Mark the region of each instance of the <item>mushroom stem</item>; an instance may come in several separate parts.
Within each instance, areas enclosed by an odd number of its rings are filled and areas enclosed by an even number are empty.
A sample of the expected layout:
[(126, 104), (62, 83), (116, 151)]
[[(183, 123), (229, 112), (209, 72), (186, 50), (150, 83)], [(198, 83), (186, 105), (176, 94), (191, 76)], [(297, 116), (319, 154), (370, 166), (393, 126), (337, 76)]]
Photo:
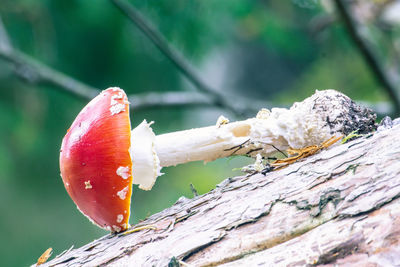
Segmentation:
[(334, 90), (318, 91), (312, 96), (299, 103), (295, 103), (290, 109), (274, 108), (270, 111), (263, 109), (253, 118), (242, 121), (222, 124), (218, 123), (214, 126), (175, 132), (155, 136), (151, 128), (151, 123), (143, 122), (132, 131), (132, 141), (131, 154), (133, 165), (132, 171), (133, 175), (133, 183), (138, 184), (141, 189), (150, 190), (154, 183), (157, 176), (161, 175), (160, 171), (161, 167), (172, 166), (192, 161), (201, 161), (208, 162), (216, 159), (233, 155), (267, 156), (279, 150), (286, 150), (290, 147), (295, 148), (301, 148), (312, 145), (319, 145), (332, 136), (338, 134), (347, 134), (353, 130), (362, 127), (373, 127), (375, 117), (370, 110), (358, 106), (348, 97)]
[(217, 159), (234, 155), (243, 155), (247, 154), (251, 156), (254, 153), (268, 154), (277, 150), (269, 144), (273, 144), (278, 148), (284, 150), (288, 148), (288, 144), (285, 139), (281, 138), (278, 133), (269, 131), (273, 122), (265, 119), (260, 119), (255, 118), (247, 120), (235, 122), (218, 126), (213, 126), (182, 131), (159, 135), (155, 137), (155, 149), (160, 160), (161, 167), (173, 166), (184, 163), (194, 161), (200, 161), (209, 162)]

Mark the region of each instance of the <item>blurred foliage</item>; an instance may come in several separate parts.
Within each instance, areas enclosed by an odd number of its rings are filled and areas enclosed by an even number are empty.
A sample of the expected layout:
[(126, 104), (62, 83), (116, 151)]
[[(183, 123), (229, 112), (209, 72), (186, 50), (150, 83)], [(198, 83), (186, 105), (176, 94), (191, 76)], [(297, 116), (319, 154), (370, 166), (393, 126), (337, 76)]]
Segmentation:
[[(183, 55), (199, 69), (205, 80), (233, 95), (241, 95), (286, 104), (298, 101), (312, 94), (315, 89), (335, 88), (358, 100), (379, 101), (388, 99), (375, 80), (341, 24), (334, 21), (320, 30), (311, 29), (319, 17), (333, 16), (326, 1), (308, 0), (278, 1), (250, 1), (212, 0), (208, 1), (166, 0), (132, 1)], [(0, 60), (0, 209), (2, 213), (0, 224), (2, 240), (0, 244), (1, 263), (5, 266), (21, 266), (33, 263), (50, 246), (56, 255), (73, 245), (80, 246), (107, 233), (94, 226), (77, 210), (64, 189), (59, 173), (58, 160), (59, 148), (65, 132), (86, 102), (50, 86), (34, 86), (17, 79), (9, 63)], [(193, 89), (173, 66), (142, 33), (107, 0), (86, 1), (80, 0), (57, 1), (49, 0), (1, 0), (0, 13), (14, 47), (59, 70), (97, 88), (118, 86), (131, 93)], [(232, 169), (245, 164), (249, 160), (236, 158), (232, 160), (224, 159), (205, 165), (198, 162), (162, 170), (167, 174), (159, 178), (153, 190), (149, 192), (134, 189), (131, 224), (167, 207), (181, 196), (192, 197), (189, 184), (193, 184), (199, 193), (205, 194), (226, 177), (236, 175)], [(133, 113), (132, 125), (136, 125), (144, 119), (155, 120), (154, 131), (160, 133), (215, 123), (220, 111), (213, 109), (207, 112), (202, 109), (191, 110), (176, 108)], [(393, 38), (400, 34), (397, 26), (386, 32), (374, 29), (373, 38), (388, 35)], [(380, 48), (383, 57), (386, 46)]]

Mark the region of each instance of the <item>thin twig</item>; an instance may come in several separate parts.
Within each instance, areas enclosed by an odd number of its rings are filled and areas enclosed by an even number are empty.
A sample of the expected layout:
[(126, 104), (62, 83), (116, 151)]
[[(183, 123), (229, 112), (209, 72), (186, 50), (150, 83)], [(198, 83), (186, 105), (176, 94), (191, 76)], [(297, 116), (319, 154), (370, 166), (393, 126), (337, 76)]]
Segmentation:
[(198, 196), (198, 192), (197, 191), (192, 183), (190, 183), (190, 189), (193, 194), (194, 197), (197, 197)]
[(215, 105), (219, 107), (227, 109), (236, 115), (241, 115), (242, 111), (240, 111), (228, 102), (221, 93), (217, 91), (205, 83), (203, 80), (194, 69), (176, 49), (170, 45), (164, 36), (133, 6), (121, 0), (111, 0), (112, 3), (136, 25), (154, 44), (184, 75), (186, 77), (197, 87), (197, 89), (211, 96)]
[(390, 98), (394, 105), (395, 109), (395, 115), (400, 115), (400, 94), (399, 90), (382, 66), (378, 59), (378, 57), (375, 53), (373, 49), (363, 37), (355, 20), (353, 20), (352, 15), (344, 0), (334, 0), (338, 11), (341, 15), (348, 31), (349, 31), (350, 36), (360, 51), (362, 55), (371, 69), (377, 80), (383, 87), (387, 92)]

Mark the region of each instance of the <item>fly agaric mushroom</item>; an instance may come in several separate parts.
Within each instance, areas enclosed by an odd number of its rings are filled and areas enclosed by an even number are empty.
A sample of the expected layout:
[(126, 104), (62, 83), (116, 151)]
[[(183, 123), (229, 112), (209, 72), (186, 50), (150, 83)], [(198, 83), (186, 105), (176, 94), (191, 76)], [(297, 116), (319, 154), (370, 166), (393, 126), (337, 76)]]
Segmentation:
[(298, 149), (312, 145), (320, 145), (337, 133), (346, 135), (357, 128), (360, 133), (371, 131), (375, 126), (374, 121), (376, 116), (368, 109), (359, 106), (346, 96), (334, 90), (318, 91), (312, 96), (299, 103), (295, 103), (290, 109), (274, 108), (270, 111), (263, 108), (255, 118), (231, 123), (224, 117), (214, 126), (175, 132), (156, 136), (151, 129), (151, 122), (144, 121), (130, 132), (128, 105), (125, 93), (120, 88), (111, 88), (104, 91), (87, 105), (78, 116), (63, 141), (60, 159), (61, 172), (65, 186), (80, 210), (98, 225), (107, 229), (118, 232), (128, 227), (131, 184), (138, 184), (141, 189), (150, 190), (161, 173), (161, 167), (172, 166), (191, 161), (212, 161), (218, 158), (234, 155), (267, 156), (277, 150)]
[(61, 175), (66, 189), (80, 211), (94, 223), (101, 227), (110, 231), (117, 232), (127, 229), (129, 225), (132, 180), (131, 171), (132, 163), (129, 152), (130, 144), (130, 132), (129, 103), (123, 90), (115, 87), (104, 91), (87, 104), (85, 108), (80, 112), (65, 136), (62, 143), (60, 155), (60, 163)]

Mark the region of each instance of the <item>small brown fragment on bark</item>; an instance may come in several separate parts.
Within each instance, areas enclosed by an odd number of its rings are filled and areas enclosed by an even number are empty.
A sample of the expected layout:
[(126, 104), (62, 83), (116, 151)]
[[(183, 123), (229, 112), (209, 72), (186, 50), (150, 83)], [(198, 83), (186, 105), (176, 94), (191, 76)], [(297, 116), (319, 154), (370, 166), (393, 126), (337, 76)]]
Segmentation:
[(47, 249), (38, 259), (36, 265), (38, 266), (46, 262), (50, 257), (52, 253), (52, 249), (51, 247)]

